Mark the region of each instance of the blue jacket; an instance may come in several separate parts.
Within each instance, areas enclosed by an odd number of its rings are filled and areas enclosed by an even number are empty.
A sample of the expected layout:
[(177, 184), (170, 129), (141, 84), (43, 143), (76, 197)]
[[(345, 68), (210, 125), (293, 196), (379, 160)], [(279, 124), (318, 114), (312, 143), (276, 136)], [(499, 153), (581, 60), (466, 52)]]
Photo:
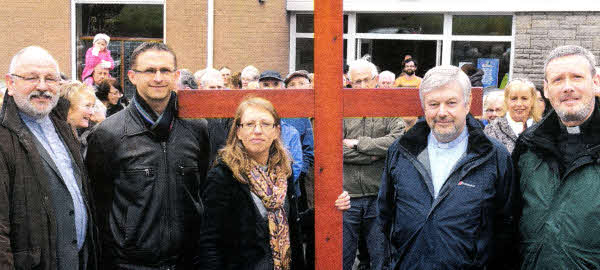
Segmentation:
[(429, 169), (428, 163), (422, 154), (427, 146), (427, 138), (430, 130), (425, 121), (419, 122), (389, 148), (378, 199), (379, 219), (386, 235), (390, 237), (390, 269), (455, 269), (510, 268), (514, 260), (518, 259), (518, 253), (508, 256), (507, 251), (516, 252), (515, 243), (516, 233), (515, 218), (515, 198), (517, 185), (515, 181), (510, 155), (500, 143), (485, 136), (476, 119), (469, 115), (466, 120), (469, 133), (467, 151), (458, 162), (447, 180), (442, 187), (437, 198), (433, 198), (433, 187)]
[(283, 118), (282, 121), (283, 122), (294, 127), (298, 131), (302, 148), (302, 158), (303, 162), (302, 171), (303, 173), (307, 174), (310, 167), (314, 162), (314, 146), (313, 129), (310, 120), (307, 118)]
[(294, 188), (297, 196), (300, 196), (300, 187), (298, 179), (302, 170), (303, 165), (302, 154), (302, 147), (300, 141), (300, 137), (298, 132), (293, 126), (289, 125), (282, 121), (281, 124), (281, 139), (284, 145), (288, 151), (292, 160), (292, 168)]

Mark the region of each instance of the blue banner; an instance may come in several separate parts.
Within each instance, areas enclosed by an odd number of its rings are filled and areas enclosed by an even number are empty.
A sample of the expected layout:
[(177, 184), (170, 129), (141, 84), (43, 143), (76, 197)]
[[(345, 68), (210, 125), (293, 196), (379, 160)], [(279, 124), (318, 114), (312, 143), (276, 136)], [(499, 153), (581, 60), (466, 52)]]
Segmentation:
[(499, 60), (500, 59), (488, 58), (478, 58), (477, 63), (477, 68), (482, 70), (484, 73), (482, 80), (483, 87), (490, 87), (488, 86), (497, 87), (498, 85)]

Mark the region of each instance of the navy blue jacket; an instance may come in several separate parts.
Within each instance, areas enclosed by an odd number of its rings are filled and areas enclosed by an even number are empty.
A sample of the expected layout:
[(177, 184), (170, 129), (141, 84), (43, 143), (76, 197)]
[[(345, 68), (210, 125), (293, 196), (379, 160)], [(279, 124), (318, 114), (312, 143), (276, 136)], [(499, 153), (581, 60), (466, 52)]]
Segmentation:
[(515, 224), (515, 198), (517, 185), (515, 181), (511, 159), (505, 147), (496, 141), (485, 136), (477, 120), (467, 115), (468, 139), (467, 152), (458, 162), (447, 180), (442, 187), (437, 198), (433, 197), (433, 186), (429, 170), (416, 157), (427, 148), (427, 138), (430, 130), (425, 121), (419, 122), (389, 148), (378, 199), (379, 219), (386, 235), (390, 236), (390, 269), (477, 269), (510, 268), (518, 258), (515, 246), (516, 229)]

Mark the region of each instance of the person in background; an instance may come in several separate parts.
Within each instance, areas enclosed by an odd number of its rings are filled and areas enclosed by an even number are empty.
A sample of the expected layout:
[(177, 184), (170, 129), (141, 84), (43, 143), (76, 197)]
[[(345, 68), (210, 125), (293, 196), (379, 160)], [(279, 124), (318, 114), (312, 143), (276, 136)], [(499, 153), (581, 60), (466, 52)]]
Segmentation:
[(231, 88), (229, 89), (241, 89), (242, 85), (241, 78), (241, 72), (235, 72), (231, 77)]
[(180, 90), (196, 90), (198, 89), (198, 85), (193, 75), (190, 70), (186, 69), (179, 69), (180, 75), (179, 79), (177, 83), (177, 89)]
[(484, 75), (484, 71), (480, 69), (479, 69), (472, 64), (463, 64), (465, 65), (461, 66), (461, 70), (466, 73), (469, 78), (471, 82), (472, 87), (483, 87), (482, 80)]
[(378, 78), (379, 78), (377, 87), (380, 88), (392, 88), (394, 87), (395, 75), (391, 71), (385, 70), (387, 71), (383, 71), (380, 73)]
[(104, 105), (97, 97), (94, 106), (94, 113), (90, 119), (92, 123), (92, 126), (96, 126), (95, 125), (100, 123), (106, 119), (106, 113), (107, 109), (105, 105)]
[(500, 141), (507, 149), (511, 154), (513, 150), (518, 136), (527, 128), (540, 121), (540, 114), (538, 112), (536, 90), (533, 83), (525, 79), (513, 79), (506, 86), (504, 92), (504, 105), (506, 112), (504, 116), (498, 118), (486, 126), (484, 130), (485, 134)]
[[(90, 86), (99, 84), (101, 80), (96, 81), (95, 78), (92, 78), (92, 73), (96, 72), (96, 67), (99, 67), (106, 71), (107, 73), (114, 68), (114, 61), (112, 58), (110, 50), (108, 50), (108, 45), (110, 41), (110, 37), (108, 35), (101, 33), (96, 34), (93, 40), (93, 46), (86, 51), (85, 58), (85, 65), (84, 69), (82, 73), (82, 81)], [(108, 74), (107, 77), (111, 77)]]
[(395, 87), (400, 87), (419, 88), (422, 79), (415, 74), (417, 67), (417, 63), (415, 59), (411, 58), (403, 61), (403, 73), (396, 80), (394, 84)]
[[(405, 132), (405, 123), (400, 117), (363, 117), (361, 118), (345, 118), (343, 128), (343, 188), (349, 193), (351, 208), (344, 212), (343, 221), (343, 240), (344, 244), (343, 257), (343, 270), (350, 270), (355, 262), (357, 246), (360, 238), (364, 238), (370, 259), (371, 269), (381, 269), (387, 257), (387, 248), (388, 242), (377, 221), (377, 196), (379, 189), (387, 151), (389, 146)], [(378, 74), (375, 65), (368, 61), (361, 59), (355, 61), (350, 64), (348, 75), (353, 89), (368, 88), (375, 88)]]
[(545, 114), (546, 116), (546, 101), (543, 96), (543, 90), (540, 90), (542, 91), (536, 89), (536, 100), (537, 112), (539, 115), (540, 120)]
[(223, 78), (225, 84), (225, 88), (228, 89), (234, 89), (233, 85), (231, 80), (232, 72), (230, 68), (226, 66), (221, 66), (223, 67), (219, 68), (219, 72), (220, 72)]
[(114, 114), (124, 109), (126, 105), (121, 103), (120, 100), (122, 94), (118, 88), (109, 80), (104, 80), (98, 87), (96, 93), (96, 97), (104, 104), (107, 109), (106, 113), (106, 117), (109, 117)]
[(247, 66), (242, 70), (241, 75), (241, 81), (242, 85), (241, 89), (249, 89), (248, 84), (252, 82), (258, 82), (260, 75), (260, 74), (259, 70), (255, 67), (251, 65)]
[(490, 91), (484, 95), (483, 102), (483, 109), (484, 113), (482, 121), (485, 127), (487, 125), (499, 117), (503, 117), (505, 113), (504, 98), (504, 90), (498, 89), (499, 90)]
[(225, 89), (225, 85), (224, 80), (222, 75), (218, 70), (211, 68), (207, 68), (204, 73), (200, 80), (200, 89), (209, 90), (221, 90)]
[(91, 119), (94, 114), (94, 109), (96, 100), (96, 96), (91, 87), (78, 81), (73, 81), (62, 86), (66, 98), (70, 104), (68, 112), (67, 122), (70, 124), (72, 131), (75, 137), (78, 138), (81, 144), (81, 150), (82, 156), (85, 156), (87, 149), (87, 136), (84, 138), (80, 135), (92, 127)]

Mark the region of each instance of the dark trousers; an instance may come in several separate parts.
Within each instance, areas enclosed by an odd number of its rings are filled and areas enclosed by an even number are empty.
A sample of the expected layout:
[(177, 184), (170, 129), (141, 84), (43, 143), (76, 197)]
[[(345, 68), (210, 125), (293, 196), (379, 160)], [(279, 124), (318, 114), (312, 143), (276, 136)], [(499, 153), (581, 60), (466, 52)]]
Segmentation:
[(382, 269), (384, 263), (387, 246), (387, 241), (383, 233), (382, 229), (377, 220), (377, 196), (367, 196), (369, 197), (351, 198), (351, 208), (344, 212), (343, 217), (343, 270), (351, 270), (355, 260), (359, 237), (365, 240), (371, 264), (370, 270), (378, 270)]

